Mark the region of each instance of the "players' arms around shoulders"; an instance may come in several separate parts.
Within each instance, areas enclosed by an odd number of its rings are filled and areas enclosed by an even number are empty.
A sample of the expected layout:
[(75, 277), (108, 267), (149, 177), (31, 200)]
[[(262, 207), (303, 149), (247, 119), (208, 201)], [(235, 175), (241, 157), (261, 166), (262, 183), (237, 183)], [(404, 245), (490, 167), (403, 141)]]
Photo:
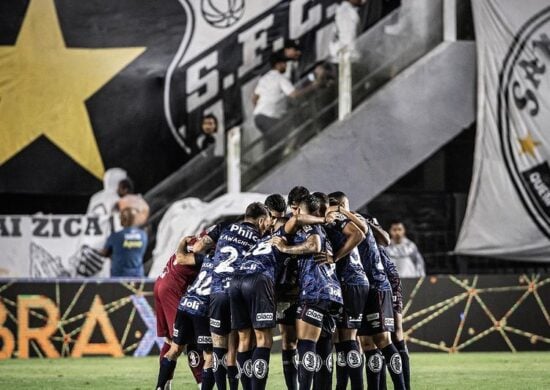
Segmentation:
[(175, 260), (178, 264), (183, 265), (196, 266), (194, 265), (200, 266), (204, 258), (203, 254), (196, 254), (193, 252), (188, 251), (188, 247), (190, 243), (194, 240), (195, 236), (186, 236), (181, 239), (178, 245), (176, 252), (176, 258)]
[(281, 237), (274, 237), (271, 239), (272, 245), (276, 247), (280, 252), (285, 253), (291, 255), (299, 255), (312, 254), (321, 252), (321, 237), (317, 234), (313, 234), (308, 237), (303, 243), (295, 245), (289, 245), (285, 239)]
[(208, 234), (206, 234), (198, 240), (197, 240), (193, 246), (193, 252), (198, 254), (202, 254), (207, 253), (214, 248), (216, 243), (215, 242)]
[(365, 235), (361, 229), (353, 222), (348, 222), (344, 227), (342, 231), (346, 238), (344, 245), (340, 248), (334, 256), (334, 261), (336, 262), (348, 255), (352, 250), (356, 247), (365, 239)]
[(306, 225), (322, 224), (326, 223), (326, 217), (321, 217), (305, 214), (298, 214), (292, 216), (284, 225), (285, 234), (291, 235), (296, 233), (300, 228)]
[(379, 224), (376, 218), (372, 218), (367, 220), (368, 224), (371, 228), (374, 236), (376, 240), (377, 244), (384, 246), (388, 246), (391, 242), (389, 233), (384, 230)]

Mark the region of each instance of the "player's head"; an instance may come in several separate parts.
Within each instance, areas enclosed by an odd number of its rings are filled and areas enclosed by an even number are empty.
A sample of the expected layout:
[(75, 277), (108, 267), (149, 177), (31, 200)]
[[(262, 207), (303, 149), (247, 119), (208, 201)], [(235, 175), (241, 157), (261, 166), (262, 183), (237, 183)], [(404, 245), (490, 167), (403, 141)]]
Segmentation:
[(125, 196), (125, 195), (134, 193), (134, 186), (132, 181), (130, 178), (126, 178), (119, 181), (117, 189), (117, 194), (121, 197)]
[(329, 205), (329, 196), (321, 192), (315, 192), (311, 194), (318, 199), (320, 204), (319, 210), (319, 214), (323, 216), (326, 214), (326, 211)]
[(340, 191), (335, 191), (337, 192), (333, 192), (328, 195), (329, 199), (329, 202), (330, 206), (339, 206), (345, 210), (349, 210), (349, 200), (346, 194)]
[(283, 54), (279, 53), (274, 53), (270, 58), (270, 60), (271, 68), (281, 73), (285, 73), (286, 71), (286, 63), (287, 59)]
[(297, 212), (298, 207), (300, 203), (304, 198), (310, 194), (309, 190), (306, 188), (301, 186), (297, 186), (293, 188), (292, 188), (288, 195), (288, 205), (290, 208), (293, 215), (295, 215)]
[(138, 213), (137, 209), (130, 207), (128, 207), (121, 210), (120, 215), (120, 221), (122, 226), (125, 227), (130, 227), (134, 225), (135, 224), (135, 220)]
[(314, 215), (318, 215), (319, 213), (320, 206), (320, 202), (318, 198), (313, 195), (306, 195), (300, 202), (298, 208), (298, 214)]
[(283, 196), (279, 194), (272, 194), (267, 197), (264, 202), (265, 205), (268, 209), (272, 218), (277, 218), (284, 217), (286, 210), (286, 204), (285, 200)]
[(210, 135), (216, 133), (218, 129), (218, 121), (216, 116), (212, 114), (207, 114), (202, 117), (201, 125), (201, 129), (204, 134)]
[(271, 224), (271, 219), (268, 208), (264, 204), (260, 202), (255, 202), (248, 205), (245, 212), (245, 216), (244, 221), (249, 222), (255, 225), (258, 229), (261, 235), (270, 228)]
[(389, 233), (392, 241), (399, 243), (405, 237), (406, 233), (406, 229), (403, 222), (400, 220), (393, 220), (390, 224)]

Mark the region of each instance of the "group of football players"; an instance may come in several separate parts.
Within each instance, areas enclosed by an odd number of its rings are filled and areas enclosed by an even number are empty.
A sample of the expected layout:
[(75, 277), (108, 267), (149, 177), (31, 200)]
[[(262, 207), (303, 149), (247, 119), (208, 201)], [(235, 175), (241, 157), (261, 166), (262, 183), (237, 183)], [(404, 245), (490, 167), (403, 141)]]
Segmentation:
[(281, 195), (272, 194), (262, 203), (252, 203), (246, 209), (244, 218), (235, 223), (221, 223), (210, 228), (197, 237), (184, 237), (155, 284), (155, 295), (158, 335), (167, 339), (161, 351), (157, 390), (169, 389), (178, 357), (186, 347), (189, 364), (200, 388), (209, 390), (216, 386), (220, 390), (237, 389), (240, 381), (243, 389), (266, 389), (274, 329), (278, 323), (282, 344), (282, 363), (286, 386), (289, 390), (331, 389), (333, 381), (333, 347), (336, 352), (336, 389), (364, 389), (363, 367), (369, 389), (386, 389), (386, 370), (390, 375), (395, 389), (410, 389), (409, 357), (403, 337), (401, 284), (395, 267), (383, 248), (389, 244), (389, 236), (371, 216), (358, 214), (349, 210), (349, 201), (343, 192), (335, 192), (327, 195), (319, 192), (310, 193), (306, 188), (298, 186), (290, 191), (287, 203)]

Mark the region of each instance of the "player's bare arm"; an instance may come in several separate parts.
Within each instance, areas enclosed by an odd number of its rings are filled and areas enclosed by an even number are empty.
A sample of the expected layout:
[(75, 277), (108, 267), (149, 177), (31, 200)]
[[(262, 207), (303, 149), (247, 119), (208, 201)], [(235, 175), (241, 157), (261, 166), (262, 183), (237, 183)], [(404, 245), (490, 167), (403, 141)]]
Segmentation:
[(378, 244), (384, 246), (388, 246), (391, 242), (389, 233), (384, 230), (380, 225), (376, 224), (377, 223), (368, 222), (368, 224), (372, 229), (373, 234)]
[(334, 256), (334, 261), (336, 262), (346, 256), (360, 243), (366, 238), (364, 234), (359, 227), (352, 222), (350, 222), (344, 226), (343, 232), (346, 237), (346, 241), (344, 244)]
[(211, 250), (215, 245), (215, 244), (214, 240), (210, 237), (211, 236), (205, 235), (194, 244), (193, 248), (193, 252), (196, 253), (202, 254), (207, 252)]
[(295, 234), (300, 227), (307, 225), (322, 224), (326, 223), (326, 219), (323, 217), (319, 217), (311, 215), (301, 214), (292, 216), (285, 224), (284, 227), (286, 234)]
[(300, 255), (318, 253), (321, 251), (321, 240), (319, 235), (315, 234), (310, 236), (307, 240), (300, 244), (291, 246), (287, 244), (283, 238), (279, 237), (274, 237), (272, 240), (272, 245), (276, 247), (280, 252), (292, 255)]

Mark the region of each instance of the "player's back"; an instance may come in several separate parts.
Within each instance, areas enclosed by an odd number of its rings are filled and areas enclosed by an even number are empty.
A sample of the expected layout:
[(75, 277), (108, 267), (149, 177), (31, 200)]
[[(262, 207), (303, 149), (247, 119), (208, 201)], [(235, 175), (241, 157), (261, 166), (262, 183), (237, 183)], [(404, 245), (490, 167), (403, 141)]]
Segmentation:
[(222, 293), (229, 286), (229, 282), (235, 270), (239, 268), (243, 257), (255, 244), (260, 239), (258, 229), (253, 224), (246, 222), (241, 222), (239, 223), (233, 223), (224, 228), (219, 235), (213, 260), (214, 270), (213, 268), (211, 291), (213, 293)]
[(207, 315), (208, 309), (209, 298), (211, 291), (212, 272), (214, 267), (212, 259), (208, 256), (205, 256), (199, 273), (193, 283), (189, 287), (186, 294), (185, 294), (180, 303), (180, 309), (194, 315), (203, 316)]
[[(336, 263), (336, 273), (339, 280), (342, 284), (351, 285), (368, 285), (368, 280), (361, 261), (357, 248), (354, 248), (351, 252)], [(344, 232), (345, 227), (350, 221), (345, 215), (338, 213), (334, 221), (328, 224), (324, 227), (333, 250), (335, 254), (345, 245), (347, 238)]]
[(260, 239), (248, 253), (243, 258), (239, 267), (234, 274), (243, 275), (262, 274), (268, 277), (274, 283), (277, 274), (287, 256), (278, 251), (271, 243), (271, 239), (276, 236), (280, 237), (284, 237), (284, 227), (281, 227), (275, 232)]
[[(300, 292), (299, 302), (316, 303), (322, 301), (327, 301), (342, 304), (342, 297), (340, 285), (336, 276), (333, 264), (319, 263), (316, 262), (313, 254), (311, 254), (297, 256)], [(321, 242), (321, 251), (332, 254), (332, 248), (330, 243), (327, 239), (326, 233), (323, 228), (318, 225), (306, 225), (299, 229), (292, 240), (292, 244), (295, 245), (303, 243), (312, 235), (319, 235)]]
[(173, 254), (167, 262), (162, 272), (157, 279), (156, 283), (162, 286), (160, 291), (166, 291), (168, 290), (173, 293), (181, 296), (186, 291), (188, 286), (194, 281), (198, 273), (198, 267), (186, 265), (182, 265), (176, 262), (176, 254)]
[(371, 289), (384, 290), (389, 290), (391, 289), (381, 258), (377, 243), (371, 228), (369, 228), (366, 235), (366, 238), (359, 244), (358, 249), (365, 272), (368, 278)]

